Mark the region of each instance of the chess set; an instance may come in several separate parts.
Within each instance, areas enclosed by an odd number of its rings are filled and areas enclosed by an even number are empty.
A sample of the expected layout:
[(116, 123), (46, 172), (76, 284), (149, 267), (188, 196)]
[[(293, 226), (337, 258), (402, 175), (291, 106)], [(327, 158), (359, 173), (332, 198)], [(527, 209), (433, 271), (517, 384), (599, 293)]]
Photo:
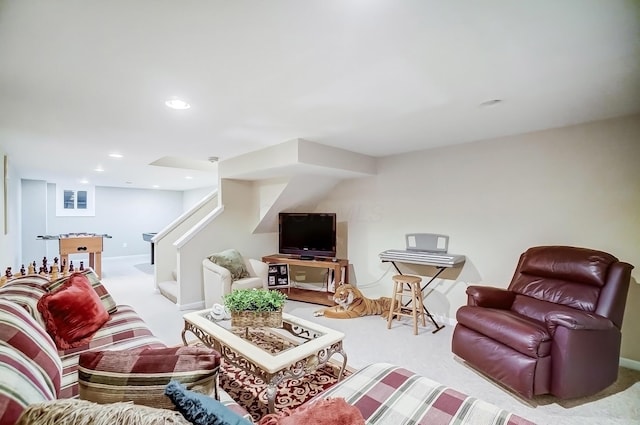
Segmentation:
[(60, 266), (58, 257), (54, 257), (53, 264), (49, 264), (48, 259), (43, 256), (42, 265), (38, 267), (35, 260), (31, 263), (28, 264), (26, 269), (24, 263), (17, 274), (13, 274), (12, 267), (7, 267), (3, 276), (0, 277), (0, 288), (11, 279), (23, 276), (34, 275), (38, 275), (46, 278), (51, 281), (57, 280), (58, 278), (67, 276), (77, 271), (82, 271), (85, 269), (83, 261), (80, 261), (79, 269), (78, 267), (77, 270), (72, 261), (69, 262), (68, 267), (65, 260)]

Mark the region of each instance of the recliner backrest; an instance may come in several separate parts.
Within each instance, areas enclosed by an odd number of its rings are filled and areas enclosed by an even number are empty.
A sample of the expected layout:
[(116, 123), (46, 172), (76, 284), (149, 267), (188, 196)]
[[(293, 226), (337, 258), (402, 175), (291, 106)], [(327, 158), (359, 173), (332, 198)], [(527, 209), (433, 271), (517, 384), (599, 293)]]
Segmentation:
[[(522, 254), (510, 285), (509, 289), (519, 294), (512, 309), (528, 316), (538, 319), (547, 310), (553, 308), (555, 304), (590, 312), (596, 312), (602, 288), (607, 284), (611, 265), (618, 262), (617, 258), (607, 253), (590, 249), (564, 246), (541, 246), (528, 249)], [(528, 303), (521, 296), (530, 297), (540, 301), (551, 303)]]

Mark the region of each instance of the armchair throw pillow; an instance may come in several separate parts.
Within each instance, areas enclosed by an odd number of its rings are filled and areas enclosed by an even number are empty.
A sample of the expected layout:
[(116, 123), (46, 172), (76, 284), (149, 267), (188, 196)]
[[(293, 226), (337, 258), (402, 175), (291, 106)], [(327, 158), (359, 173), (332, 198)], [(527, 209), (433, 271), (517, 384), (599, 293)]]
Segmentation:
[(235, 249), (229, 249), (221, 252), (212, 254), (207, 258), (212, 262), (228, 270), (231, 274), (232, 281), (248, 277), (250, 276), (242, 255)]
[(111, 403), (123, 401), (132, 401), (137, 404), (170, 409), (174, 409), (174, 404), (164, 394), (166, 385), (172, 381), (179, 381), (189, 388), (209, 395), (216, 391), (216, 381), (221, 355), (215, 350), (204, 347), (181, 347), (176, 347), (113, 351), (90, 351), (79, 354), (78, 381), (79, 398), (99, 403)]

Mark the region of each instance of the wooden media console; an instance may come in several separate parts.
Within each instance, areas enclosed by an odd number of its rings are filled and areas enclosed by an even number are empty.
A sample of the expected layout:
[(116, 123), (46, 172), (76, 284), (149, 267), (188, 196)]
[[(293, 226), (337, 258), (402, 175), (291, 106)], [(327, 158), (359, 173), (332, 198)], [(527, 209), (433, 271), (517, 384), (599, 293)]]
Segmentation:
[[(262, 261), (266, 263), (282, 263), (296, 266), (327, 269), (333, 272), (333, 277), (336, 285), (348, 283), (348, 267), (349, 263), (347, 259), (335, 259), (331, 257), (319, 257), (309, 260), (301, 259), (297, 256), (290, 256), (278, 254), (274, 254), (262, 257)], [(329, 289), (328, 281), (324, 291), (309, 290), (300, 288), (288, 288), (282, 290), (287, 291), (288, 299), (330, 306), (335, 305), (332, 298), (334, 294)]]

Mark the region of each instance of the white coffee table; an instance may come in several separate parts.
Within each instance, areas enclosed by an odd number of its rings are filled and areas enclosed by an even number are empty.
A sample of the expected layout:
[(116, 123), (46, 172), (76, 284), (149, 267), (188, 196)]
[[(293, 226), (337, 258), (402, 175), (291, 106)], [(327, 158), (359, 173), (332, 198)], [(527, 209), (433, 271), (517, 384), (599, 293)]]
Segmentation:
[(267, 385), (266, 392), (269, 412), (275, 412), (275, 398), (278, 385), (285, 380), (299, 378), (314, 371), (327, 363), (334, 354), (340, 354), (343, 360), (338, 377), (341, 381), (347, 361), (347, 356), (341, 345), (345, 334), (283, 312), (283, 328), (231, 328), (230, 320), (216, 321), (208, 320), (207, 315), (210, 310), (202, 310), (196, 312), (188, 313), (183, 316), (185, 323), (182, 333), (183, 344), (187, 345), (186, 333), (191, 332), (207, 346), (216, 349), (226, 361), (264, 380)]

